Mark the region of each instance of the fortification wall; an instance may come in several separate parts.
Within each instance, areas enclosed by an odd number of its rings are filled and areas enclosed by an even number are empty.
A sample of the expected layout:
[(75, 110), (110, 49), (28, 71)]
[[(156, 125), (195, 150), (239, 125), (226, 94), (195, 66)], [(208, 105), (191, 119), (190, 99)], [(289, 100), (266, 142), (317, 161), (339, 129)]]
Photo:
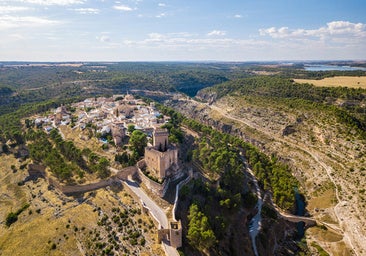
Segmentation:
[(138, 174), (143, 184), (150, 190), (159, 196), (162, 197), (165, 195), (166, 189), (169, 185), (169, 182), (167, 178), (162, 184), (161, 184), (152, 180), (148, 177), (138, 168)]

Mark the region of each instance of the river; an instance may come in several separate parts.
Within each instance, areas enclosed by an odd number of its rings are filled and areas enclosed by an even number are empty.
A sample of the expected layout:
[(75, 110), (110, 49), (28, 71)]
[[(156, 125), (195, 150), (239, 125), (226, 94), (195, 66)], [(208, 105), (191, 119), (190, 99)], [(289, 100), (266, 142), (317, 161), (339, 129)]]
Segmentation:
[(366, 68), (361, 67), (343, 66), (333, 65), (317, 64), (313, 64), (309, 65), (305, 64), (303, 68), (307, 71), (354, 71), (359, 70), (366, 71)]
[[(299, 216), (304, 216), (305, 212), (305, 204), (304, 200), (302, 196), (298, 191), (299, 190), (295, 189), (296, 208), (296, 215)], [(298, 222), (297, 225), (298, 239), (301, 240), (299, 239), (303, 238), (305, 231), (305, 223), (303, 222)]]

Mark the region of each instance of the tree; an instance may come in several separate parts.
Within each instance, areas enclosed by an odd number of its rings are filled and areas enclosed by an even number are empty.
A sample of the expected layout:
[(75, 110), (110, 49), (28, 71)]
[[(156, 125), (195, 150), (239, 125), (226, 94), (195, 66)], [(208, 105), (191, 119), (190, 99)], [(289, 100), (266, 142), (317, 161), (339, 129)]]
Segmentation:
[(6, 223), (5, 223), (8, 228), (11, 224), (12, 224), (16, 222), (18, 219), (18, 215), (16, 213), (12, 212), (8, 214), (6, 218)]
[(201, 212), (196, 204), (192, 204), (190, 207), (188, 219), (189, 221), (189, 226), (187, 238), (192, 246), (202, 250), (203, 249), (207, 249), (213, 246), (216, 242), (216, 238), (214, 233), (208, 221), (208, 217)]
[(101, 157), (96, 167), (97, 169), (97, 171), (98, 177), (103, 178), (105, 178), (109, 176), (110, 175), (110, 171), (109, 168), (110, 164), (109, 160), (104, 157)]
[(138, 130), (134, 130), (130, 138), (129, 145), (130, 143), (130, 148), (132, 151), (136, 151), (139, 155), (139, 156), (143, 156), (144, 152), (144, 149), (147, 145), (147, 135), (142, 132)]
[(135, 131), (135, 126), (133, 124), (129, 124), (131, 125), (128, 125), (127, 131), (131, 134)]

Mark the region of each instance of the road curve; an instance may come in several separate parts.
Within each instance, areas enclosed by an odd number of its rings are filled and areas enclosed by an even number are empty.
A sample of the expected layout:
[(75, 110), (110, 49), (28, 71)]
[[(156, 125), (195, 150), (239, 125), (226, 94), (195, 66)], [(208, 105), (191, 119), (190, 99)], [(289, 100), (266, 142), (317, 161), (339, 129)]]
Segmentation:
[(141, 200), (146, 207), (149, 208), (150, 212), (159, 223), (162, 229), (167, 229), (169, 223), (165, 213), (145, 192), (142, 189), (135, 181), (128, 180), (122, 182), (127, 185)]

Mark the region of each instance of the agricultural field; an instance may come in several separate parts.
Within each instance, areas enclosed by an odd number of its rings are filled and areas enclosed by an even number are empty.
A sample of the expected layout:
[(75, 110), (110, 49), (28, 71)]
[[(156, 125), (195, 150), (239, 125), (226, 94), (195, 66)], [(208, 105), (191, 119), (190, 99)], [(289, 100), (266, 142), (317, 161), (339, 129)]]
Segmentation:
[(357, 88), (361, 88), (365, 89), (366, 87), (366, 76), (358, 76), (360, 77), (354, 76), (334, 76), (336, 77), (332, 77), (321, 79), (322, 80), (308, 79), (294, 79), (295, 82), (300, 83), (308, 83), (321, 87), (337, 87), (341, 86), (342, 87)]

